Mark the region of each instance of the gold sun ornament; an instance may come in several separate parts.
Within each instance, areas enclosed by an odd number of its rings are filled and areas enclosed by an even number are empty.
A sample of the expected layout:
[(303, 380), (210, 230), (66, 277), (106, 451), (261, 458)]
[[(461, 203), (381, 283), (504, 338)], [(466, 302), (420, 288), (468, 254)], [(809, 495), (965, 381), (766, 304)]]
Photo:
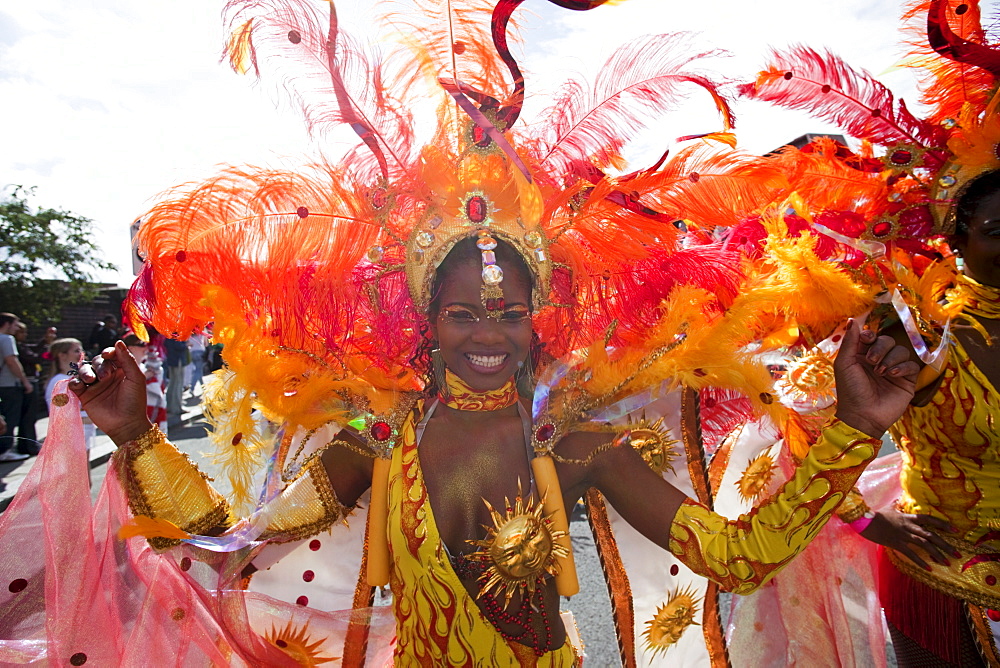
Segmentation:
[(765, 452), (750, 460), (739, 480), (735, 483), (743, 500), (748, 502), (752, 502), (759, 498), (767, 489), (773, 477), (776, 466), (774, 460)]
[(341, 657), (328, 657), (320, 656), (319, 649), (326, 639), (321, 638), (313, 642), (308, 633), (309, 625), (308, 621), (302, 628), (296, 628), (294, 622), (290, 620), (284, 628), (279, 630), (273, 626), (264, 638), (267, 642), (281, 650), (301, 666), (315, 666), (338, 660)]
[(835, 385), (833, 359), (819, 348), (814, 348), (789, 364), (784, 377), (780, 382), (781, 389), (795, 402), (807, 402), (814, 406), (827, 405), (835, 399)]
[(698, 625), (695, 618), (699, 611), (698, 604), (694, 590), (689, 586), (683, 589), (676, 588), (668, 594), (667, 602), (658, 608), (653, 618), (645, 623), (647, 628), (644, 632), (646, 650), (652, 652), (652, 659), (656, 658), (658, 654), (664, 653), (677, 643), (687, 628), (692, 625)]
[(667, 429), (663, 427), (663, 418), (661, 417), (654, 422), (649, 421), (644, 414), (638, 422), (629, 421), (625, 428), (628, 438), (628, 442), (642, 457), (654, 472), (661, 474), (667, 471), (673, 471), (672, 462), (678, 457), (673, 447), (679, 440), (669, 438)]
[(519, 591), (532, 594), (541, 582), (545, 574), (555, 575), (558, 571), (558, 559), (568, 556), (568, 550), (556, 541), (569, 534), (554, 529), (550, 518), (543, 516), (543, 501), (538, 503), (523, 498), (519, 482), (517, 497), (513, 505), (505, 496), (505, 514), (498, 513), (487, 500), (483, 500), (490, 512), (493, 526), (485, 526), (488, 535), (482, 540), (468, 541), (482, 549), (469, 555), (469, 559), (490, 564), (479, 578), (480, 589), (479, 598), (492, 591), (498, 600), (502, 597), (506, 608), (515, 593)]

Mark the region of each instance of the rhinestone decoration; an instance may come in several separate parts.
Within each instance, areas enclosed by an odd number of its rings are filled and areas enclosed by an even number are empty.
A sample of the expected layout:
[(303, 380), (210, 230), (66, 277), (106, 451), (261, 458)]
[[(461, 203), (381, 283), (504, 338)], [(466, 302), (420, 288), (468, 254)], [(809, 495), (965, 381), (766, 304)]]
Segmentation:
[(533, 249), (539, 249), (542, 245), (542, 236), (536, 231), (529, 231), (524, 236), (524, 241), (528, 248)]
[(947, 188), (954, 186), (957, 182), (957, 178), (952, 175), (945, 175), (940, 178), (938, 182), (940, 186)]
[(416, 237), (415, 241), (418, 246), (425, 249), (430, 247), (434, 243), (435, 237), (433, 233), (428, 231), (421, 231)]
[(942, 127), (949, 130), (955, 128), (958, 124), (956, 119), (952, 118), (947, 118), (942, 121)]
[(381, 261), (383, 257), (384, 253), (384, 248), (381, 246), (375, 245), (377, 246), (373, 246), (368, 250), (367, 255), (368, 260), (373, 263), (377, 263)]
[(497, 243), (493, 238), (489, 236), (484, 235), (479, 237), (476, 244), (479, 249), (483, 251), (492, 251), (497, 247)]
[(474, 223), (481, 223), (486, 220), (488, 213), (488, 205), (486, 199), (479, 195), (474, 195), (467, 200), (465, 210), (466, 215), (469, 220)]
[(498, 265), (492, 264), (483, 267), (482, 274), (483, 281), (488, 285), (497, 285), (503, 281), (503, 271)]

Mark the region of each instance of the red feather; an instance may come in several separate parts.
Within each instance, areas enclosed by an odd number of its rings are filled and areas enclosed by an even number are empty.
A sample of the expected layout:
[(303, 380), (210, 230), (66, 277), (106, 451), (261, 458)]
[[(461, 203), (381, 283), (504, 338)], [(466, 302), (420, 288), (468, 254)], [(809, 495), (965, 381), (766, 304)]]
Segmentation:
[(648, 36), (618, 49), (606, 62), (598, 74), (592, 87), (581, 81), (569, 80), (552, 106), (541, 115), (547, 121), (536, 126), (535, 136), (539, 141), (537, 158), (550, 172), (569, 173), (574, 162), (594, 160), (598, 167), (604, 168), (615, 160), (621, 147), (649, 122), (673, 107), (688, 95), (682, 84), (694, 84), (710, 91), (727, 124), (732, 116), (728, 105), (718, 93), (714, 83), (698, 72), (684, 69), (697, 59), (722, 53), (714, 50), (700, 51), (692, 47), (690, 34), (663, 34)]
[(853, 69), (841, 59), (830, 52), (820, 53), (804, 46), (796, 46), (785, 52), (773, 52), (771, 64), (759, 74), (755, 82), (739, 87), (744, 96), (773, 103), (792, 109), (805, 110), (815, 116), (840, 126), (847, 134), (879, 144), (912, 143), (923, 145), (933, 142), (936, 127), (917, 118), (910, 113), (902, 100), (896, 100), (891, 91), (866, 71)]

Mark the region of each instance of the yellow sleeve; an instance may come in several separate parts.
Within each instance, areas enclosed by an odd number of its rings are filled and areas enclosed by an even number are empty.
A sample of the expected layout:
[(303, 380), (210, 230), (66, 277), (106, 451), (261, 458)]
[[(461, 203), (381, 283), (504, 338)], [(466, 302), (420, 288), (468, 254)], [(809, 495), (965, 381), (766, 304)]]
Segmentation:
[(851, 490), (865, 467), (877, 453), (882, 442), (835, 420), (826, 426), (790, 480), (773, 496), (738, 519), (730, 520), (689, 499), (680, 507), (671, 526), (670, 551), (695, 572), (716, 582), (725, 589), (741, 594), (750, 593), (762, 585), (801, 551), (825, 524)]

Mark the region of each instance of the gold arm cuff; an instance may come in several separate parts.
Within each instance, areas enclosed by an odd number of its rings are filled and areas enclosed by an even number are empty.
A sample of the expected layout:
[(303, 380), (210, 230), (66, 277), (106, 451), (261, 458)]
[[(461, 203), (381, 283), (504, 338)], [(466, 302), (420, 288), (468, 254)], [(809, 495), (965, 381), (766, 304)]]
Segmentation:
[(316, 459), (306, 467), (302, 474), (293, 482), (287, 486), (276, 500), (270, 522), (261, 537), (275, 543), (284, 543), (309, 537), (330, 528), (338, 519), (347, 517), (351, 510), (340, 503), (320, 459)]
[(827, 426), (788, 482), (773, 496), (736, 520), (730, 520), (687, 498), (678, 510), (670, 529), (669, 549), (694, 571), (718, 583), (721, 587), (740, 594), (750, 593), (763, 584), (802, 550), (823, 526), (853, 486), (864, 467), (875, 455), (881, 442), (836, 420)]
[(871, 510), (860, 491), (855, 487), (850, 490), (837, 510), (837, 516), (845, 523), (850, 523), (858, 519)]
[[(229, 515), (229, 504), (210, 484), (210, 478), (200, 471), (194, 462), (170, 443), (156, 425), (133, 441), (124, 443), (114, 455), (113, 463), (125, 490), (133, 514), (166, 520), (193, 534), (205, 534), (215, 528), (225, 526)], [(178, 544), (177, 540), (157, 537), (148, 539), (152, 548), (163, 549)]]

